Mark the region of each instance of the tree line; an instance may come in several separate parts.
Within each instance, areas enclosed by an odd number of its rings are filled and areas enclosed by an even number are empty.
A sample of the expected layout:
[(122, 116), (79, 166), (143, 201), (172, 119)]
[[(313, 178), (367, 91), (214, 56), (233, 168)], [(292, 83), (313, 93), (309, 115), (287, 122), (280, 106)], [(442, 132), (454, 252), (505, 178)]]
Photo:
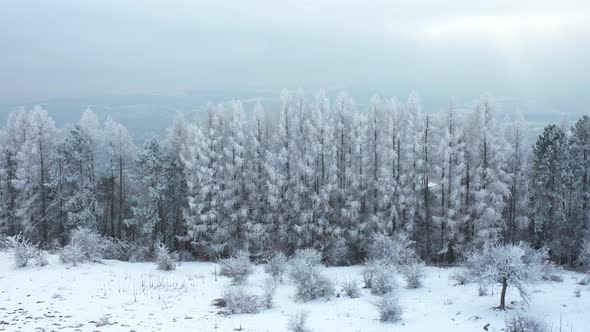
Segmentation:
[(256, 258), (278, 250), (290, 254), (301, 248), (317, 248), (331, 265), (363, 261), (374, 235), (403, 233), (415, 242), (418, 255), (426, 261), (453, 262), (468, 251), (490, 243), (517, 243), (524, 240), (537, 248), (546, 247), (554, 261), (574, 264), (588, 236), (590, 213), (590, 118), (584, 115), (572, 126), (547, 125), (532, 146), (528, 139), (526, 120), (521, 117), (499, 121), (496, 114), (498, 106), (490, 96), (482, 96), (471, 107), (458, 107), (452, 102), (437, 113), (425, 113), (417, 93), (413, 93), (403, 102), (372, 97), (367, 109), (362, 109), (344, 92), (331, 101), (323, 91), (310, 99), (301, 91), (285, 91), (281, 93), (279, 110), (267, 111), (259, 102), (247, 113), (240, 101), (217, 105), (208, 104), (204, 120), (186, 119), (179, 114), (163, 139), (152, 138), (138, 148), (126, 128), (109, 117), (103, 125), (91, 110), (86, 110), (78, 123), (58, 129), (44, 108), (12, 112), (0, 134), (0, 232), (5, 235), (21, 234), (47, 247), (67, 244), (70, 231), (81, 227), (93, 229), (102, 235), (151, 247), (159, 240), (174, 250), (187, 250), (202, 258), (226, 257), (246, 248)]

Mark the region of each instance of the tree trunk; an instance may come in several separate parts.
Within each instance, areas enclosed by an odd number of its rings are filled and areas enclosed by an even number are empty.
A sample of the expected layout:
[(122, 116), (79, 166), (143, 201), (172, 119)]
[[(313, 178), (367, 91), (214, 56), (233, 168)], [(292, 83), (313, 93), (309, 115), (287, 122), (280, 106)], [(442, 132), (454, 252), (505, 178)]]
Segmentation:
[(507, 287), (507, 282), (506, 278), (503, 278), (502, 283), (501, 297), (500, 301), (500, 305), (499, 309), (504, 310), (505, 308), (505, 298)]

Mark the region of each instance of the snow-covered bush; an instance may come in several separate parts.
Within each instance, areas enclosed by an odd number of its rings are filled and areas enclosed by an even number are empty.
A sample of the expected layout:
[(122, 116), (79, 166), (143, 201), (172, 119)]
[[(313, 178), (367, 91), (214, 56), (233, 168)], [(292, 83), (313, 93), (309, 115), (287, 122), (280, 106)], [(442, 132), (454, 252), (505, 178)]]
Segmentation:
[(422, 281), (424, 277), (424, 265), (416, 263), (418, 264), (411, 264), (413, 265), (404, 266), (401, 271), (407, 284), (407, 288), (411, 288), (413, 289), (422, 287)]
[(329, 278), (321, 274), (320, 269), (321, 254), (314, 250), (301, 250), (296, 252), (290, 263), (288, 274), (290, 280), (296, 287), (296, 299), (303, 301), (308, 301), (316, 298), (323, 297), (329, 298), (334, 295), (335, 291), (334, 285)]
[(575, 291), (573, 292), (575, 297), (579, 297), (577, 298), (581, 297), (581, 293), (582, 289), (581, 287), (577, 287), (573, 290)]
[(170, 271), (175, 270), (177, 265), (177, 259), (176, 255), (172, 254), (163, 242), (158, 242), (155, 246), (155, 253), (157, 264), (157, 270)]
[(483, 285), (495, 283), (500, 283), (502, 287), (499, 309), (505, 309), (505, 296), (508, 285), (516, 287), (526, 304), (529, 299), (528, 287), (541, 278), (542, 271), (546, 264), (547, 257), (545, 252), (533, 252), (528, 245), (522, 243), (518, 245), (505, 244), (485, 245), (481, 252), (474, 252), (469, 256), (467, 264), (474, 279)]
[(330, 279), (324, 275), (320, 273), (318, 267), (313, 267), (308, 270), (306, 280), (302, 279), (296, 281), (292, 279), (296, 286), (296, 298), (301, 301), (309, 301), (320, 297), (328, 298), (332, 297), (335, 293), (334, 285)]
[(250, 293), (241, 286), (230, 286), (225, 289), (223, 296), (224, 301), (225, 299), (225, 312), (228, 314), (246, 314), (257, 313), (260, 311), (261, 303), (260, 298), (255, 294)]
[(376, 269), (377, 269), (377, 264), (370, 262), (365, 265), (361, 273), (363, 280), (365, 289), (366, 288), (372, 288), (372, 284)]
[(71, 264), (76, 265), (85, 261), (86, 261), (86, 257), (82, 251), (81, 247), (76, 244), (69, 244), (63, 248), (60, 252), (59, 257), (61, 262), (67, 264)]
[(46, 252), (42, 250), (36, 250), (34, 260), (35, 258), (36, 265), (41, 266), (45, 266), (49, 264), (48, 256)]
[(326, 261), (329, 265), (333, 265), (333, 266), (345, 264), (348, 262), (348, 257), (349, 249), (345, 239), (343, 238), (338, 238), (330, 243), (330, 245), (325, 249), (325, 253)]
[(590, 284), (590, 277), (586, 277), (581, 279), (577, 282), (579, 285), (585, 286)]
[(513, 317), (513, 318), (506, 321), (506, 327), (505, 332), (548, 332), (550, 331), (546, 323), (537, 319), (531, 317), (523, 316), (518, 315)]
[(389, 293), (393, 291), (397, 287), (397, 283), (395, 279), (395, 275), (393, 269), (387, 266), (383, 265), (376, 269), (372, 281), (371, 293), (377, 295), (384, 295)]
[(449, 277), (450, 280), (455, 281), (455, 285), (465, 285), (469, 283), (470, 282), (471, 274), (469, 271), (462, 270), (452, 273)]
[(148, 248), (145, 246), (135, 243), (131, 243), (129, 247), (129, 250), (125, 256), (126, 260), (130, 262), (141, 262), (146, 261), (146, 257), (148, 256), (149, 252)]
[(114, 238), (108, 238), (104, 237), (106, 238), (102, 238), (102, 258), (107, 259), (112, 259), (124, 261), (129, 261), (128, 255), (130, 250), (131, 244), (122, 240)]
[(348, 279), (350, 280), (345, 281), (342, 286), (342, 292), (347, 296), (351, 298), (357, 298), (361, 295), (359, 286), (357, 281), (353, 279)]
[(307, 324), (308, 312), (304, 311), (299, 311), (289, 319), (288, 326), (288, 331), (291, 332), (311, 332), (311, 330), (306, 326)]
[(103, 254), (104, 246), (104, 242), (98, 233), (93, 230), (86, 228), (79, 228), (72, 231), (70, 241), (70, 245), (73, 245), (77, 246), (84, 257), (84, 260), (89, 261), (97, 261), (101, 259)]
[(478, 296), (488, 296), (488, 286), (489, 286), (486, 282), (486, 284), (479, 283), (481, 284), (478, 284)]
[(266, 273), (270, 274), (272, 278), (280, 282), (284, 281), (283, 280), (283, 276), (287, 268), (287, 258), (282, 252), (278, 252), (278, 253), (268, 260), (268, 262), (265, 266), (264, 269)]
[(414, 242), (410, 240), (405, 233), (398, 233), (391, 237), (383, 234), (377, 234), (373, 236), (372, 241), (368, 249), (368, 257), (372, 260), (378, 260), (390, 265), (399, 266), (411, 265), (419, 260), (414, 248)]
[(242, 284), (246, 281), (248, 277), (253, 271), (253, 267), (249, 257), (248, 252), (244, 251), (239, 251), (236, 255), (226, 259), (222, 259), (218, 262), (220, 269), (220, 275), (225, 276), (231, 278), (233, 284)]
[(363, 268), (362, 274), (366, 289), (367, 288), (371, 288), (371, 294), (382, 295), (390, 292), (397, 287), (394, 270), (392, 266), (379, 260), (370, 262)]
[(262, 290), (263, 292), (261, 300), (261, 304), (264, 308), (269, 309), (273, 307), (274, 303), (274, 296), (276, 292), (277, 284), (277, 279), (273, 278), (266, 278), (262, 286)]
[(320, 252), (314, 249), (300, 249), (295, 252), (295, 253), (292, 259), (293, 261), (297, 260), (298, 261), (304, 262), (309, 266), (315, 266), (321, 264), (322, 258), (322, 256)]
[(385, 322), (396, 322), (401, 320), (403, 310), (396, 295), (392, 293), (391, 293), (379, 298), (374, 304), (377, 308), (379, 313), (379, 317), (380, 321)]
[(18, 235), (6, 237), (2, 244), (11, 252), (13, 263), (16, 268), (22, 268), (28, 266), (32, 260), (35, 260), (38, 265), (42, 266), (47, 265), (47, 259), (44, 252), (41, 251), (38, 247), (23, 236), (22, 234), (18, 234)]

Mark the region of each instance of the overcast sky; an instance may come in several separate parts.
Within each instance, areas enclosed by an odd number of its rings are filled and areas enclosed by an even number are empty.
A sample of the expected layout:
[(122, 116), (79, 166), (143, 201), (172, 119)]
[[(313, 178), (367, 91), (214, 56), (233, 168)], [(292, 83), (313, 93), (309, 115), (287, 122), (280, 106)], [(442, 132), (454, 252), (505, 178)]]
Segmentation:
[(134, 1), (118, 0), (80, 1), (0, 0), (0, 103), (15, 103), (55, 98), (118, 94), (180, 94), (192, 91), (235, 89), (250, 90), (294, 87), (382, 91), (386, 93), (405, 93), (415, 88), (423, 95), (462, 96), (490, 92), (503, 97), (549, 102), (553, 107), (574, 108), (578, 111), (590, 103), (589, 79), (590, 69), (590, 1), (528, 1), (442, 1), (428, 0), (348, 1), (344, 0), (284, 1), (275, 0), (233, 1)]

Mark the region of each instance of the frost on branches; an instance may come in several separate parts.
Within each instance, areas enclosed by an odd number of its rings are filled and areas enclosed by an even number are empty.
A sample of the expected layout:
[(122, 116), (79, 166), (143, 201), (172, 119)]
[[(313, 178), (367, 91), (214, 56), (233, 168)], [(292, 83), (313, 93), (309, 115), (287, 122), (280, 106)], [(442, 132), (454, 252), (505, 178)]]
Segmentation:
[(505, 301), (506, 291), (509, 286), (515, 287), (526, 304), (530, 299), (529, 287), (540, 279), (543, 271), (547, 263), (547, 252), (531, 249), (527, 244), (521, 243), (517, 245), (507, 244), (508, 245), (495, 244), (485, 245), (480, 252), (474, 252), (469, 256), (467, 264), (474, 279), (483, 285), (489, 285), (494, 283), (498, 283), (502, 286), (499, 309), (506, 309)]

